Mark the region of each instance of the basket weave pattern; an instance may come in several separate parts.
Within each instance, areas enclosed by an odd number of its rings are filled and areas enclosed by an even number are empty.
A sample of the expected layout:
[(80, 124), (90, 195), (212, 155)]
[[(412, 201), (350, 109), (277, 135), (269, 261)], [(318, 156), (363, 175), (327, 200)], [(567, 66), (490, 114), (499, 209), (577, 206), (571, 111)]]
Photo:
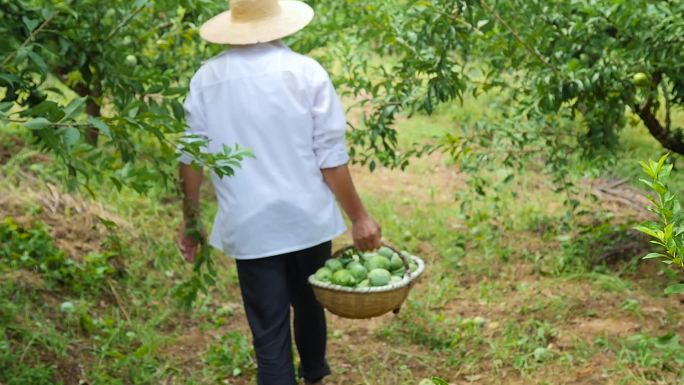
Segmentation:
[(312, 286), (317, 300), (330, 312), (342, 317), (356, 319), (364, 319), (379, 316), (390, 311), (398, 312), (402, 304), (407, 297), (410, 290), (424, 270), (425, 266), (423, 260), (415, 256), (410, 257), (418, 266), (415, 272), (407, 273), (401, 281), (387, 286), (362, 288), (353, 288), (317, 281), (312, 274), (309, 278), (309, 282)]

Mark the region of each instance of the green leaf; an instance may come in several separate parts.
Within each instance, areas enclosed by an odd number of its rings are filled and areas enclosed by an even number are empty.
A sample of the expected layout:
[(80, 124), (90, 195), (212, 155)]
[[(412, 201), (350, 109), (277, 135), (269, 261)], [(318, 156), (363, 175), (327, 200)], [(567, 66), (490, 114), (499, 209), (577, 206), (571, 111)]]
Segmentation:
[(32, 51), (27, 51), (27, 54), (30, 59), (38, 66), (43, 73), (49, 72), (48, 71), (48, 67), (46, 63), (43, 58), (39, 55)]
[(666, 186), (662, 183), (659, 181), (655, 181), (652, 186), (653, 190), (659, 194), (659, 195), (663, 195), (668, 191)]
[(641, 259), (650, 259), (663, 258), (667, 258), (667, 256), (663, 254), (659, 253), (650, 253), (648, 254)]
[(653, 240), (649, 241), (649, 242), (656, 245), (661, 246), (664, 248), (667, 248), (667, 245), (659, 241), (656, 241)]
[(675, 226), (671, 223), (664, 228), (663, 234), (663, 238), (664, 240), (668, 240), (672, 238), (672, 236), (674, 227)]
[(645, 180), (647, 179), (640, 178), (639, 180), (650, 188), (653, 189), (653, 182), (651, 181)]
[(107, 137), (111, 137), (112, 135), (111, 131), (108, 125), (101, 120), (95, 117), (89, 116), (88, 118), (88, 122), (100, 131), (101, 134), (107, 136)]
[(32, 108), (26, 110), (22, 112), (22, 116), (35, 117), (44, 117), (53, 122), (57, 122), (64, 116), (64, 112), (58, 104), (54, 102), (49, 100), (45, 100)]
[(667, 153), (660, 158), (657, 164), (656, 171), (657, 174), (660, 174), (660, 172), (668, 157), (669, 157), (669, 153)]
[(641, 225), (634, 228), (634, 229), (638, 231), (653, 237), (655, 238), (659, 238), (657, 233), (656, 230)]
[(87, 98), (85, 97), (78, 97), (80, 98), (73, 99), (64, 109), (64, 114), (65, 114), (61, 121), (66, 121), (64, 120), (72, 119), (77, 110), (84, 104)]
[(144, 344), (136, 350), (135, 349), (134, 355), (135, 357), (140, 358), (144, 357), (148, 355), (152, 352), (152, 347), (148, 344)]
[(39, 130), (43, 129), (52, 125), (50, 121), (45, 118), (40, 117), (29, 121), (23, 125), (31, 130)]
[(22, 20), (27, 29), (29, 33), (34, 31), (38, 26), (40, 24), (40, 20), (36, 19), (31, 19), (26, 16), (22, 16)]
[(16, 75), (8, 73), (0, 73), (0, 80), (2, 80), (10, 85), (14, 86), (15, 84), (20, 82), (21, 81)]
[(216, 281), (214, 277), (208, 274), (204, 274), (203, 277), (205, 281), (206, 284), (210, 286), (214, 286), (216, 285)]
[(2, 113), (9, 111), (14, 105), (14, 103), (10, 102), (0, 102), (0, 112), (4, 112)]
[(666, 295), (677, 294), (683, 294), (684, 292), (684, 284), (678, 284), (667, 287), (664, 292)]
[(646, 162), (640, 161), (639, 163), (641, 166), (644, 172), (652, 178), (656, 178), (656, 173), (652, 169)]
[(658, 163), (652, 160), (649, 160), (649, 164), (651, 168), (651, 170), (652, 168), (657, 176), (659, 171)]
[(70, 148), (76, 145), (80, 140), (81, 136), (80, 132), (77, 128), (73, 127), (66, 127), (63, 132), (63, 136), (65, 145)]

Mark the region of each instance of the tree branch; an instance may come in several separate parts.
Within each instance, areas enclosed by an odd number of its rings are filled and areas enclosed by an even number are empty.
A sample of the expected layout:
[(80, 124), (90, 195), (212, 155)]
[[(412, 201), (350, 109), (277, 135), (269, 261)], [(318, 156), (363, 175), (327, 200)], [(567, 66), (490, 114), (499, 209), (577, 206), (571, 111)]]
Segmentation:
[[(99, 78), (91, 79), (92, 88), (90, 84), (79, 84), (74, 89), (79, 96), (86, 97), (86, 114), (93, 117), (99, 118), (101, 115), (101, 107), (95, 99), (101, 96), (101, 91)], [(86, 132), (85, 139), (86, 137), (86, 142), (96, 148), (99, 132), (95, 127), (90, 127)]]
[(17, 52), (34, 40), (38, 33), (40, 33), (52, 20), (57, 14), (57, 12), (55, 12), (42, 22), (40, 26), (33, 31), (15, 51), (10, 54), (0, 63), (0, 67), (4, 67), (10, 60), (16, 56)]
[(666, 130), (670, 131), (671, 129), (671, 108), (670, 95), (667, 86), (664, 81), (661, 84), (661, 88), (663, 92), (665, 101), (665, 126)]
[(684, 143), (681, 131), (672, 132), (668, 126), (664, 127), (657, 118), (654, 112), (654, 99), (649, 98), (643, 107), (632, 107), (636, 112), (644, 123), (653, 137), (657, 139), (665, 148), (679, 154), (684, 154)]
[(136, 16), (145, 8), (145, 5), (142, 5), (139, 7), (124, 18), (108, 35), (106, 39), (107, 40), (111, 39), (113, 37), (125, 26)]
[[(91, 125), (87, 123), (65, 122), (51, 122), (50, 125), (54, 127), (87, 127)], [(11, 119), (7, 119), (6, 121), (10, 123), (18, 124), (23, 125), (29, 122), (27, 121), (29, 120)]]
[(558, 77), (563, 78), (563, 76), (557, 68), (550, 63), (535, 49), (526, 42), (520, 35), (517, 31), (516, 31), (491, 8), (484, 0), (480, 0), (480, 3), (484, 9), (485, 9), (512, 34), (515, 39), (529, 52), (533, 55), (542, 63), (547, 67), (553, 71)]

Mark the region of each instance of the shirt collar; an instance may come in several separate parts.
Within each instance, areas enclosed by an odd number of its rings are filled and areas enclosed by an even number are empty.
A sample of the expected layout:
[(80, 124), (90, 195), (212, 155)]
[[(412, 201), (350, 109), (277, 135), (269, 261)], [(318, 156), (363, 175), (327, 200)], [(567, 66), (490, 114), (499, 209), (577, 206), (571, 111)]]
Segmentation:
[(237, 45), (229, 47), (232, 50), (259, 50), (273, 48), (289, 48), (282, 40), (275, 40), (270, 42), (260, 43), (245, 45)]

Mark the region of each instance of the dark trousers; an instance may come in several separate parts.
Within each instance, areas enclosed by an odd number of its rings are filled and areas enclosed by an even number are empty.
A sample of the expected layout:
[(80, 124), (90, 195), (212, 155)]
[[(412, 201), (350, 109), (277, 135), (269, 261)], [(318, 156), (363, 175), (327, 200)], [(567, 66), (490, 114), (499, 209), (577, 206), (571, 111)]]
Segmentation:
[(237, 271), (246, 314), (252, 332), (258, 367), (257, 374), (258, 385), (295, 385), (296, 381), (293, 362), (290, 326), (290, 305), (294, 312), (294, 337), (300, 360), (299, 375), (308, 381), (315, 381), (331, 373), (325, 358), (327, 335), (325, 315), (323, 309), (317, 301), (307, 280), (331, 256), (331, 241), (311, 248), (276, 256), (251, 260), (237, 260)]

